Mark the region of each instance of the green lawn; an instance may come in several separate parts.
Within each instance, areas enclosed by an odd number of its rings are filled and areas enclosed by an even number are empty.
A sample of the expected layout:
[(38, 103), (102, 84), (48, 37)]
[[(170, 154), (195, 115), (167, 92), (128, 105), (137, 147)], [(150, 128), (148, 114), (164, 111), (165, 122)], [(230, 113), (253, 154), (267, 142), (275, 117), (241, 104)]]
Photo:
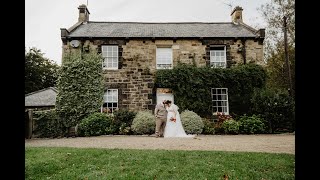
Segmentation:
[(189, 151), (167, 150), (141, 150), (99, 149), (58, 148), (35, 148), (27, 147), (25, 150), (25, 175), (26, 179), (87, 179), (89, 180), (96, 179), (179, 179), (220, 180), (226, 173), (229, 177), (229, 180), (270, 180), (295, 179), (295, 156), (290, 154), (253, 153), (233, 152), (205, 151)]

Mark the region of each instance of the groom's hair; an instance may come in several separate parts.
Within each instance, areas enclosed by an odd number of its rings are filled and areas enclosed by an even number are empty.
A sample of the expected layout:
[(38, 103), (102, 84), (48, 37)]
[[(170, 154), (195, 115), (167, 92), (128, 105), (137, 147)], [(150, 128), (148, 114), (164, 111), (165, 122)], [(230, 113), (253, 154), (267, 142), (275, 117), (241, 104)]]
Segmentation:
[(172, 101), (168, 100), (167, 99), (166, 104), (172, 103)]

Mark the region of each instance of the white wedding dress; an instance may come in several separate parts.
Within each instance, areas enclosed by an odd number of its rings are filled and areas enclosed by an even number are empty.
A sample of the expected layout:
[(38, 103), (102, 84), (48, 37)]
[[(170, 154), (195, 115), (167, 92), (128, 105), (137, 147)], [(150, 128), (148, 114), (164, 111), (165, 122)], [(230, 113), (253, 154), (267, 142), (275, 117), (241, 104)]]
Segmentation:
[[(168, 113), (167, 116), (167, 120), (164, 132), (164, 138), (177, 137), (195, 137), (195, 135), (187, 135), (184, 130), (183, 126), (181, 122), (180, 115), (178, 111), (178, 107), (174, 104), (171, 104), (171, 106), (167, 108)], [(174, 117), (174, 113), (176, 113), (176, 122), (170, 120), (171, 117)]]

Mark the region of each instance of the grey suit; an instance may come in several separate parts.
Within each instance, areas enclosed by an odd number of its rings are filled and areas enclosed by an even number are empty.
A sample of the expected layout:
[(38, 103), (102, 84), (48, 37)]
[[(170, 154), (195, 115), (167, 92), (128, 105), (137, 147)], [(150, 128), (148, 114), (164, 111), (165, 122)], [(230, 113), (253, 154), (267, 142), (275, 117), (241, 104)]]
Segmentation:
[(166, 125), (167, 117), (167, 111), (163, 103), (160, 103), (156, 105), (154, 113), (156, 118), (156, 124), (155, 133), (157, 137), (162, 136), (163, 136), (164, 129)]

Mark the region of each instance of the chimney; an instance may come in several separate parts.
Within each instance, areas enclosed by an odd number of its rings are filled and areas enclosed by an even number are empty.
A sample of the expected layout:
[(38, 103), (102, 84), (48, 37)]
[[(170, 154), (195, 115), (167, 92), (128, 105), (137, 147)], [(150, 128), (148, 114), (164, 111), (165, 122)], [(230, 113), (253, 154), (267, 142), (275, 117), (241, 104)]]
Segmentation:
[(79, 15), (78, 22), (85, 22), (89, 21), (89, 14), (90, 14), (89, 10), (88, 10), (86, 5), (84, 4), (83, 4), (78, 7), (79, 11)]
[(231, 13), (232, 21), (232, 22), (236, 23), (241, 22), (243, 22), (242, 15), (242, 11), (243, 11), (242, 7), (238, 6), (237, 5)]

